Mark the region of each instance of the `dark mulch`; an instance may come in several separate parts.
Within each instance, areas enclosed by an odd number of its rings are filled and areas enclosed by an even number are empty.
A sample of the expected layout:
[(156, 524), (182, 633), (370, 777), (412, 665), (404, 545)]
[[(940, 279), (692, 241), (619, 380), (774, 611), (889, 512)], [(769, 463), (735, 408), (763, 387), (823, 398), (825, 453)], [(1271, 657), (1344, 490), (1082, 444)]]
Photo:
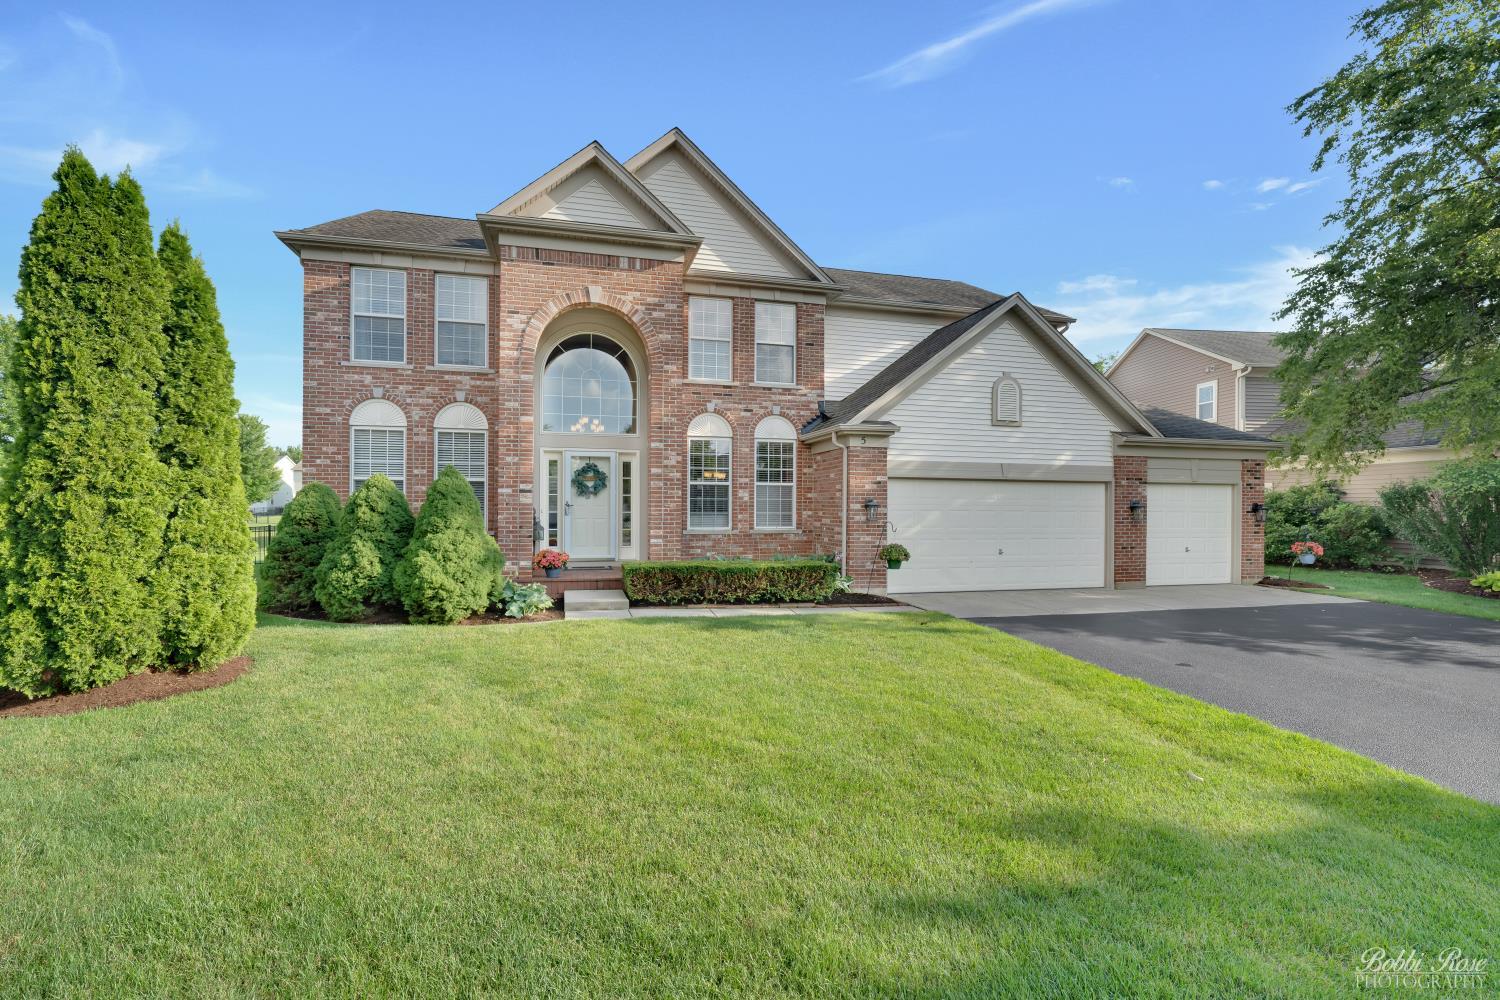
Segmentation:
[(1305, 581), (1280, 577), (1265, 577), (1257, 584), (1260, 586), (1299, 589), (1332, 589), (1325, 585), (1309, 581)]
[(119, 707), (140, 702), (159, 700), (185, 693), (223, 686), (237, 679), (249, 669), (253, 661), (246, 655), (226, 661), (213, 669), (199, 672), (155, 671), (132, 675), (109, 685), (74, 694), (61, 694), (34, 700), (10, 689), (0, 689), (0, 717), (29, 717), (67, 715), (94, 709)]
[(1445, 570), (1423, 570), (1417, 572), (1424, 585), (1442, 591), (1490, 599), (1500, 599), (1500, 593), (1472, 586), (1467, 577), (1457, 575)]
[(885, 606), (898, 605), (903, 603), (882, 595), (849, 592), (836, 594), (822, 601), (816, 602), (820, 606), (836, 607), (841, 606)]
[[(554, 620), (563, 618), (563, 602), (557, 599), (551, 609), (519, 619), (505, 617), (501, 612), (492, 609), (456, 623), (463, 626), (504, 625)], [(361, 620), (347, 624), (372, 625), (406, 625), (411, 623), (406, 612), (400, 608), (383, 607), (374, 609)], [(314, 611), (303, 611), (283, 609), (264, 609), (268, 614), (308, 621), (330, 621), (320, 609)]]

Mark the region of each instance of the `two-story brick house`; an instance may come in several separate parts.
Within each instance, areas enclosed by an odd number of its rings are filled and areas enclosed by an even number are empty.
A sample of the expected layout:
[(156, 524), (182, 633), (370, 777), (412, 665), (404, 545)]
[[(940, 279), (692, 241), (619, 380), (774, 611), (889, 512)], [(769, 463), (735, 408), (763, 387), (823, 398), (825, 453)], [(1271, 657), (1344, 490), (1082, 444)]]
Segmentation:
[[(304, 475), (346, 494), (369, 474), (387, 473), (416, 506), (439, 469), (452, 464), (471, 480), (513, 571), (524, 576), (535, 548), (564, 547), (579, 566), (712, 555), (837, 554), (860, 589), (885, 590), (887, 570), (874, 553), (889, 538), (915, 553), (894, 589), (911, 591), (1119, 585), (1260, 577), (1258, 529), (1245, 511), (1258, 495), (1265, 441), (1180, 421), (1165, 432), (1102, 378), (1062, 336), (1070, 318), (965, 283), (819, 267), (680, 131), (673, 130), (622, 163), (593, 143), (493, 208), (464, 219), (377, 210), (276, 235), (301, 258), (304, 288)], [(1215, 487), (1196, 565), (1148, 573), (1146, 499), (1152, 468), (1179, 486), (1196, 483), (1196, 461)]]

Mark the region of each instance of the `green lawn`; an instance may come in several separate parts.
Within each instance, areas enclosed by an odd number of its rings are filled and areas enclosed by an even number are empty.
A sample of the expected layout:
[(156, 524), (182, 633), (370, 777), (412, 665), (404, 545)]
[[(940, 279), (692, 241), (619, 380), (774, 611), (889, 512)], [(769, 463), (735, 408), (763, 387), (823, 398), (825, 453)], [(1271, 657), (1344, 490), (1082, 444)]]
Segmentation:
[(1356, 956), (1373, 945), (1497, 957), (1494, 918), (1500, 907), (1500, 811), (1365, 759), (941, 615), (872, 615), (674, 619), (451, 628), (337, 626), (266, 618), (250, 644), (257, 668), (228, 688), (69, 718), (0, 720), (0, 994), (12, 996), (597, 996), (1322, 995), (1353, 992)]
[[(1292, 579), (1315, 582), (1327, 586), (1334, 595), (1500, 621), (1500, 600), (1496, 600), (1446, 592), (1425, 586), (1416, 575), (1362, 571), (1328, 570), (1298, 566), (1292, 573)], [(1285, 578), (1288, 574), (1288, 566), (1267, 567), (1269, 575)]]

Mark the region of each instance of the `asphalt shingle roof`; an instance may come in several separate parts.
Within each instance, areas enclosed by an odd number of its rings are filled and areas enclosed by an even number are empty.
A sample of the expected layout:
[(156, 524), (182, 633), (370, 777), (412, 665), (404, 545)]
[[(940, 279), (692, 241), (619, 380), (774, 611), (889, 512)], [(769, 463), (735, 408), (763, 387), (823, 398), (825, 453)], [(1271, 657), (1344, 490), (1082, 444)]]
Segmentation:
[[(485, 245), (477, 219), (382, 210), (373, 210), (290, 231), (295, 234), (354, 240), (405, 244), (447, 249), (484, 250)], [(846, 286), (850, 296), (895, 304), (928, 305), (946, 309), (977, 309), (1005, 298), (1000, 294), (959, 281), (825, 267), (826, 272), (838, 284)], [(1042, 315), (1054, 323), (1072, 322), (1073, 318), (1045, 309), (1039, 309)]]
[(1190, 439), (1252, 442), (1274, 444), (1272, 440), (1261, 435), (1241, 431), (1157, 408), (1146, 408), (1141, 411), (1164, 437), (1171, 439)]
[(1168, 328), (1147, 328), (1145, 332), (1157, 334), (1235, 362), (1257, 366), (1275, 366), (1283, 360), (1285, 353), (1272, 342), (1277, 333), (1261, 331), (1196, 330)]

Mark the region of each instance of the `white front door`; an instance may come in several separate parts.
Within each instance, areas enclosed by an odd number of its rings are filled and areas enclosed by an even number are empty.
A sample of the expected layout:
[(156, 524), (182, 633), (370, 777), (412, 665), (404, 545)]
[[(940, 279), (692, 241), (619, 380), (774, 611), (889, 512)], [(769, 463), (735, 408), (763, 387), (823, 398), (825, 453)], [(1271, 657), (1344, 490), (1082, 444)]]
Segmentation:
[[(560, 488), (564, 517), (564, 548), (573, 560), (594, 560), (615, 558), (615, 519), (613, 515), (613, 497), (616, 489), (613, 455), (567, 452), (564, 466), (565, 472)], [(597, 468), (607, 482), (604, 488), (590, 495), (581, 493), (574, 481), (576, 476), (590, 464)]]
[(1147, 484), (1147, 553), (1146, 582), (1148, 586), (1227, 583), (1231, 582), (1233, 488), (1229, 485)]
[(893, 531), (888, 540), (906, 545), (912, 560), (888, 575), (887, 589), (893, 593), (1094, 587), (1105, 586), (1105, 487), (1103, 483), (924, 479), (891, 479), (888, 489)]

